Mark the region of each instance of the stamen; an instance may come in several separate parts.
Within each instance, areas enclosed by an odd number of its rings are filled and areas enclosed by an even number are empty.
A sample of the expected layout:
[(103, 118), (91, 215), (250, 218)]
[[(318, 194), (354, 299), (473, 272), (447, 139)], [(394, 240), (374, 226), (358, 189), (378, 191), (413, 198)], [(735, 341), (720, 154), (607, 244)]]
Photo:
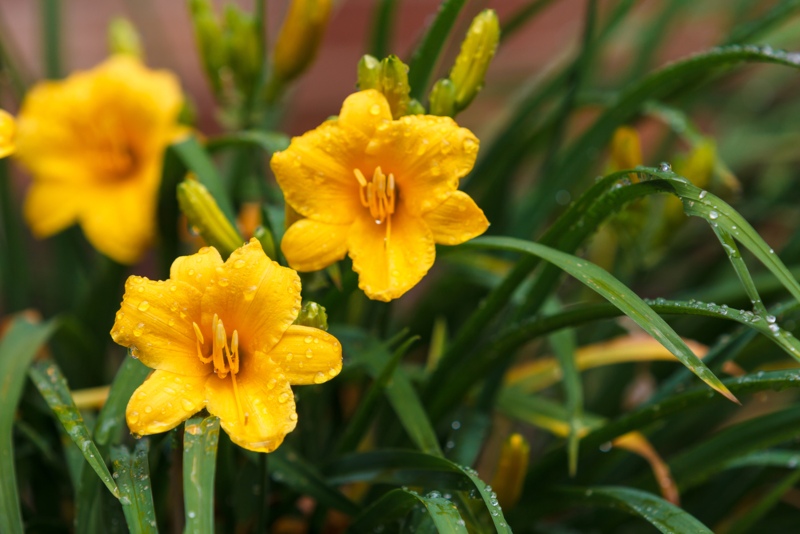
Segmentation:
[(212, 331), (214, 336), (213, 341), (212, 354), (215, 371), (220, 378), (225, 378), (229, 371), (225, 361), (223, 350), (227, 350), (227, 338), (224, 326), (216, 313), (212, 320)]
[(193, 327), (196, 337), (196, 349), (198, 358), (200, 359), (202, 363), (209, 363), (213, 360), (212, 356), (207, 357), (203, 356), (202, 346), (204, 345), (204, 338), (200, 329), (198, 325), (193, 321)]
[(372, 179), (369, 183), (359, 169), (354, 169), (354, 173), (356, 178), (359, 183), (359, 193), (361, 205), (369, 209), (370, 214), (377, 224), (381, 224), (385, 221), (388, 221), (387, 228), (388, 235), (391, 216), (394, 213), (396, 204), (396, 184), (394, 176), (390, 173), (387, 177), (382, 171), (380, 167), (376, 167)]
[(233, 385), (234, 395), (237, 406), (237, 411), (240, 419), (246, 426), (249, 418), (248, 414), (243, 412), (239, 395), (236, 375), (239, 370), (238, 337), (238, 331), (234, 330), (231, 342), (231, 348), (229, 349), (225, 345), (225, 355), (231, 371), (231, 377)]

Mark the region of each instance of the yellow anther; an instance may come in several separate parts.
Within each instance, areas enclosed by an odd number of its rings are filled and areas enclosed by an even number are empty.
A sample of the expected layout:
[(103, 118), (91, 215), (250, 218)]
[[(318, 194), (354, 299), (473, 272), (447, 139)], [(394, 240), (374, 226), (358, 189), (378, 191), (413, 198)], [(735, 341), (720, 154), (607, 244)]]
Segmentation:
[(238, 331), (234, 330), (231, 341), (230, 356), (230, 364), (231, 372), (235, 375), (239, 370), (239, 362), (238, 343), (239, 345), (238, 336)]
[(196, 337), (196, 349), (198, 358), (204, 363), (209, 363), (213, 360), (212, 356), (205, 357), (203, 354), (202, 347), (204, 344), (204, 338), (200, 329), (198, 325), (193, 321), (193, 327)]
[(355, 176), (360, 186), (360, 200), (363, 206), (369, 208), (370, 214), (378, 225), (389, 219), (395, 210), (396, 200), (396, 183), (393, 174), (385, 175), (379, 166), (374, 171), (372, 180), (368, 182), (362, 172), (358, 169), (354, 169)]

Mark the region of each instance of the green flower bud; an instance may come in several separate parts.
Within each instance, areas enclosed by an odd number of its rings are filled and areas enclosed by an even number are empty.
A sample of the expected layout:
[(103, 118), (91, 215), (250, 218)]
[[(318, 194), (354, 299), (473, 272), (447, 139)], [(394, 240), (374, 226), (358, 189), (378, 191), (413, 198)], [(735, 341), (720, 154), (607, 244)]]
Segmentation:
[(408, 108), (410, 87), (408, 80), (408, 73), (409, 67), (396, 56), (390, 55), (381, 62), (381, 90), (388, 102), (392, 112), (392, 116), (396, 119), (406, 114)]
[(109, 49), (112, 54), (118, 54), (129, 55), (141, 59), (143, 55), (140, 37), (136, 29), (130, 21), (121, 17), (113, 19), (109, 25), (108, 30), (108, 35)]
[(426, 114), (425, 108), (418, 100), (414, 99), (410, 99), (406, 115), (413, 115)]
[(310, 65), (316, 54), (329, 19), (332, 0), (292, 0), (278, 35), (274, 50), (273, 64), (275, 77), (283, 82), (294, 79)]
[(196, 180), (189, 178), (180, 183), (177, 188), (177, 197), (181, 211), (186, 215), (189, 225), (197, 230), (206, 242), (217, 249), (223, 257), (229, 256), (232, 252), (243, 244), (244, 240), (220, 209), (216, 201), (206, 188)]
[(190, 11), (195, 37), (199, 50), (199, 54), (205, 71), (215, 95), (219, 97), (222, 92), (222, 72), (227, 63), (227, 52), (224, 43), (222, 28), (215, 14), (210, 0), (189, 0)]
[(455, 86), (451, 80), (445, 78), (437, 81), (434, 85), (429, 96), (430, 104), (430, 113), (434, 115), (451, 117), (455, 115), (455, 106), (456, 90)]
[(461, 111), (466, 108), (482, 87), (487, 69), (495, 53), (500, 36), (500, 28), (497, 16), (493, 10), (486, 9), (474, 18), (465, 38), (462, 43), (460, 52), (450, 73), (449, 77), (455, 86), (455, 112)]
[(324, 331), (328, 330), (327, 314), (324, 307), (314, 302), (306, 302), (303, 306), (297, 318), (294, 323), (295, 325), (306, 326), (320, 329)]
[(225, 7), (224, 21), (225, 46), (227, 50), (227, 65), (231, 71), (237, 88), (244, 94), (251, 94), (257, 84), (261, 69), (262, 60), (261, 43), (255, 18), (243, 11), (233, 4), (229, 4)]
[(258, 226), (253, 235), (260, 242), (265, 253), (270, 259), (275, 260), (277, 256), (274, 238), (272, 232), (267, 228), (263, 226)]
[(381, 62), (371, 55), (364, 55), (359, 61), (357, 69), (357, 86), (359, 90), (374, 89), (381, 90), (380, 78), (382, 69)]

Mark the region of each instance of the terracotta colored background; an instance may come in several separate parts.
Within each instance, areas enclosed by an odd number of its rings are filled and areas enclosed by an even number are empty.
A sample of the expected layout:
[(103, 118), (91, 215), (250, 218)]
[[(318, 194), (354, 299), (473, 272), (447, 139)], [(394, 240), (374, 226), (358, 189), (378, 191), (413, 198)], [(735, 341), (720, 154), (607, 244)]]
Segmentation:
[[(201, 128), (209, 134), (217, 130), (213, 105), (195, 50), (186, 1), (181, 0), (71, 0), (63, 2), (63, 67), (65, 72), (92, 67), (106, 56), (106, 27), (113, 17), (123, 15), (132, 20), (142, 34), (149, 64), (154, 67), (168, 68), (176, 72), (198, 108)], [(480, 133), (490, 130), (510, 97), (525, 80), (537, 75), (555, 59), (567, 59), (579, 39), (585, 0), (558, 0), (548, 7), (534, 21), (502, 45), (489, 73), (486, 91), (459, 121)], [(317, 61), (293, 89), (286, 125), (289, 133), (298, 134), (337, 112), (344, 97), (354, 90), (356, 62), (366, 50), (375, 0), (339, 0)], [(0, 30), (22, 60), (22, 66), (31, 80), (42, 76), (41, 29), (38, 0), (0, 0)], [(440, 0), (399, 0), (393, 51), (405, 59), (438, 7)], [(672, 33), (670, 49), (663, 53), (658, 62), (680, 56), (715, 43), (722, 21), (708, 9), (709, 17), (683, 21)], [(606, 74), (611, 74), (627, 59), (625, 33), (650, 17), (658, 1), (640, 1), (608, 50)], [(475, 13), (486, 7), (496, 9), (502, 21), (531, 0), (471, 0), (459, 20), (457, 35), (462, 35)], [(270, 36), (274, 36), (289, 0), (272, 0), (268, 2)], [(445, 73), (457, 51), (459, 40), (453, 40), (440, 68)], [(617, 1), (601, 2), (601, 14), (606, 13)], [(243, 7), (252, 8), (253, 0), (238, 0)], [(719, 5), (717, 1), (708, 1), (708, 8)]]

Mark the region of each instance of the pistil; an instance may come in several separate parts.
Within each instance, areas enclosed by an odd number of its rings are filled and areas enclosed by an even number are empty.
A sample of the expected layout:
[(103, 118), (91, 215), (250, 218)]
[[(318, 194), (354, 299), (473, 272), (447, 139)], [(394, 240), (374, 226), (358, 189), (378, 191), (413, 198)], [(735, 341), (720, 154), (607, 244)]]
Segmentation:
[(390, 173), (388, 176), (383, 173), (379, 166), (374, 171), (372, 178), (369, 182), (359, 168), (354, 170), (355, 176), (360, 186), (359, 193), (362, 206), (367, 207), (376, 224), (383, 224), (385, 221), (387, 225), (387, 244), (390, 237), (391, 229), (391, 216), (395, 211), (397, 193), (394, 175)]
[(230, 345), (228, 345), (227, 334), (223, 322), (215, 313), (212, 320), (212, 346), (211, 355), (204, 356), (204, 338), (198, 325), (193, 323), (196, 338), (197, 356), (204, 363), (213, 363), (214, 371), (220, 379), (225, 379), (230, 372), (239, 419), (246, 425), (248, 421), (248, 414), (243, 412), (238, 387), (236, 376), (239, 372), (240, 364), (238, 331), (234, 330), (232, 334)]

